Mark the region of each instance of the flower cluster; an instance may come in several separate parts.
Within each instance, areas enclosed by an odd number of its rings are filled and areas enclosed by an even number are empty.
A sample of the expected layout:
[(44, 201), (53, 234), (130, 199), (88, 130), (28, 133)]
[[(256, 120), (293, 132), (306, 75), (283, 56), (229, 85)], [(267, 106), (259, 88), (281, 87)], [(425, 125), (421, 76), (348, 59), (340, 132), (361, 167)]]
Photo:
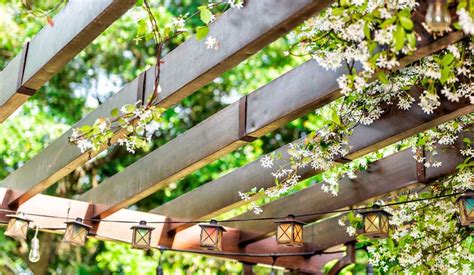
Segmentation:
[[(401, 272), (410, 273), (468, 274), (472, 274), (474, 267), (474, 252), (471, 246), (472, 241), (469, 236), (469, 229), (460, 226), (457, 216), (458, 209), (455, 203), (455, 198), (447, 198), (442, 200), (430, 201), (422, 201), (399, 205), (390, 209), (392, 215), (391, 222), (392, 229), (391, 237), (384, 240), (370, 240), (362, 236), (358, 239), (366, 242), (369, 255), (369, 262), (381, 271), (393, 273)], [(418, 194), (397, 196), (400, 201), (426, 197), (438, 196), (442, 194), (449, 194), (455, 192), (461, 192), (474, 186), (474, 170), (470, 169), (442, 180), (430, 186), (427, 191)]]
[[(353, 176), (350, 169), (343, 168), (334, 161), (350, 153), (349, 138), (352, 134), (352, 129), (360, 124), (369, 125), (380, 118), (391, 106), (395, 106), (401, 110), (409, 110), (419, 96), (418, 104), (425, 113), (430, 114), (441, 105), (441, 99), (456, 102), (463, 100), (473, 103), (474, 93), (472, 66), (472, 57), (473, 51), (465, 40), (437, 54), (429, 56), (414, 64), (384, 77), (384, 80), (378, 80), (364, 85), (362, 91), (354, 90), (348, 93), (341, 99), (315, 111), (324, 126), (307, 136), (303, 142), (291, 144), (288, 153), (285, 157), (289, 159), (284, 165), (278, 167), (272, 174), (275, 178), (276, 185), (264, 191), (265, 195), (272, 197), (280, 196), (286, 192), (299, 181), (299, 170), (308, 166), (318, 171), (336, 170), (338, 173), (329, 173), (325, 178), (322, 186), (323, 190), (336, 196), (338, 191), (338, 180), (345, 176)], [(452, 144), (461, 130), (468, 124), (472, 117), (468, 116), (444, 125), (435, 130), (418, 136), (417, 146), (425, 145), (425, 150), (431, 151), (432, 155), (436, 154), (435, 144)], [(273, 168), (273, 161), (277, 156), (270, 154), (261, 159), (262, 166), (266, 168)], [(440, 166), (441, 162), (432, 157), (430, 160), (419, 159), (427, 166)], [(364, 169), (364, 165), (353, 165)]]
[[(142, 148), (150, 142), (152, 135), (160, 128), (159, 118), (164, 110), (157, 106), (157, 100), (160, 89), (159, 83), (160, 77), (160, 73), (161, 55), (164, 44), (180, 34), (187, 31), (185, 22), (191, 18), (188, 16), (179, 16), (172, 19), (171, 25), (161, 29), (156, 20), (147, 1), (137, 2), (142, 9), (134, 9), (132, 15), (137, 24), (137, 32), (135, 40), (138, 42), (142, 39), (149, 40), (154, 39), (156, 44), (157, 52), (157, 57), (155, 83), (153, 94), (143, 105), (139, 101), (135, 104), (127, 104), (119, 108), (116, 108), (111, 111), (111, 118), (98, 118), (93, 125), (86, 125), (73, 129), (72, 134), (69, 139), (71, 143), (76, 144), (82, 153), (89, 151), (89, 157), (93, 153), (91, 152), (100, 150), (107, 145), (110, 146), (115, 139), (119, 145), (125, 146), (128, 152), (133, 153), (138, 149)], [(191, 16), (198, 15), (204, 26), (197, 27), (195, 31), (197, 40), (202, 39), (207, 36), (209, 29), (209, 24), (216, 19), (216, 14), (224, 11), (230, 8), (235, 8), (239, 9), (243, 8), (243, 0), (227, 0), (223, 1), (217, 1), (198, 7), (198, 12)], [(205, 44), (208, 49), (219, 50), (220, 44), (215, 37), (208, 36)]]
[(348, 73), (341, 76), (338, 81), (343, 94), (347, 94), (354, 90), (362, 92), (366, 85), (376, 72), (383, 70), (392, 70), (399, 66), (397, 58), (400, 54), (409, 55), (415, 50), (416, 40), (414, 29), (414, 24), (411, 19), (411, 14), (418, 4), (415, 0), (392, 1), (366, 0), (368, 1), (354, 0), (350, 1), (340, 1), (334, 4), (319, 15), (307, 21), (297, 34), (302, 43), (300, 47), (304, 53), (309, 54), (324, 68), (335, 70), (345, 65), (350, 69)]
[(143, 106), (138, 101), (135, 105), (129, 104), (122, 106), (120, 110), (116, 108), (111, 111), (111, 118), (98, 118), (93, 125), (86, 125), (72, 130), (72, 134), (69, 141), (76, 144), (82, 153), (90, 150), (95, 151), (99, 151), (104, 144), (110, 145), (114, 137), (117, 137), (119, 145), (125, 145), (129, 153), (134, 153), (136, 149), (142, 148), (150, 141), (152, 136), (159, 128), (159, 122), (163, 109), (153, 106)]

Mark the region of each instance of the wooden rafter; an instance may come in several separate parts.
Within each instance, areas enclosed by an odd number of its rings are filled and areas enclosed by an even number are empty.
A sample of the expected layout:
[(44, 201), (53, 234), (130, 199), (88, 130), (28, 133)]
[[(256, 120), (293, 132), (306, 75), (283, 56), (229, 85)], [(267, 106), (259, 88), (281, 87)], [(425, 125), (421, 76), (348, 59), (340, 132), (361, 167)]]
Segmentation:
[(54, 27), (46, 25), (0, 73), (0, 122), (5, 120), (33, 94), (52, 77), (63, 68), (63, 66), (82, 50), (131, 7), (135, 4), (135, 0), (101, 0), (93, 2), (71, 1), (53, 18), (55, 23)]
[[(228, 11), (210, 26), (210, 35), (226, 41), (226, 46), (216, 52), (207, 50), (202, 42), (191, 38), (163, 58), (162, 72), (160, 84), (162, 88), (159, 106), (166, 107), (178, 102), (238, 63), (244, 60), (251, 55), (293, 28), (311, 15), (321, 10), (333, 1), (301, 0), (295, 1), (277, 0), (260, 0), (258, 1), (249, 1), (244, 9)], [(77, 148), (67, 141), (72, 131), (68, 131), (22, 167), (16, 170), (0, 183), (0, 187), (14, 187), (16, 191), (10, 202), (11, 207), (22, 203), (36, 194), (40, 193), (60, 179), (87, 161), (89, 154), (81, 154)], [(97, 118), (107, 116), (113, 108), (129, 103), (133, 104), (138, 100), (146, 98), (153, 89), (152, 83), (154, 72), (151, 68), (140, 77), (129, 83), (120, 91), (94, 111), (79, 122), (74, 127), (93, 123)], [(271, 9), (273, 14), (264, 20), (251, 20)], [(140, 80), (145, 76), (145, 87), (139, 86)]]

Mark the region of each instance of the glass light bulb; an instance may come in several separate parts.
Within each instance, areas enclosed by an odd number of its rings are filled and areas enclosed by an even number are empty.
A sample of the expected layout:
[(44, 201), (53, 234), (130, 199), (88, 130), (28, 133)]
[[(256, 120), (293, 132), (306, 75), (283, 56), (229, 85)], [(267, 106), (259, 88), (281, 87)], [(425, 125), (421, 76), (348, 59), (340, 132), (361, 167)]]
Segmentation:
[(34, 263), (39, 261), (40, 259), (40, 245), (39, 240), (35, 235), (31, 241), (31, 248), (29, 254), (29, 261)]
[(447, 4), (446, 0), (431, 0), (429, 4), (425, 18), (427, 24), (433, 32), (440, 32), (447, 31), (451, 24), (451, 16)]

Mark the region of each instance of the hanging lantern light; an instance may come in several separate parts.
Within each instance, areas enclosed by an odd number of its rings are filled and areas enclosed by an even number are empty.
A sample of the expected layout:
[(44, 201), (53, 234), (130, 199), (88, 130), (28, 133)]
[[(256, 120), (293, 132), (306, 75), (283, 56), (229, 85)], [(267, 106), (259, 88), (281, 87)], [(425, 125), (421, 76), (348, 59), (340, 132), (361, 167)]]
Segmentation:
[(29, 224), (32, 220), (27, 219), (23, 213), (19, 213), (15, 215), (5, 215), (10, 218), (5, 232), (4, 235), (14, 238), (26, 240)]
[(83, 223), (83, 219), (81, 218), (76, 218), (76, 220), (71, 222), (66, 222), (67, 227), (62, 241), (69, 244), (77, 246), (82, 246), (85, 244), (88, 233), (91, 228), (92, 227), (88, 225)]
[(200, 224), (199, 226), (201, 227), (200, 242), (201, 248), (205, 250), (214, 250), (221, 251), (222, 249), (222, 242), (223, 232), (227, 232), (226, 231), (223, 226), (218, 225), (216, 220), (211, 220), (209, 224)]
[(426, 23), (433, 32), (443, 32), (448, 30), (451, 24), (451, 17), (446, 0), (430, 0), (430, 1), (425, 18)]
[(305, 223), (295, 220), (295, 215), (288, 215), (287, 220), (282, 220), (275, 222), (278, 224), (277, 229), (276, 240), (279, 245), (294, 246), (304, 246), (303, 231), (303, 227)]
[(392, 215), (386, 211), (382, 210), (379, 205), (374, 205), (372, 209), (360, 212), (363, 217), (364, 229), (364, 235), (374, 238), (386, 238), (389, 233), (389, 219)]
[(463, 226), (467, 226), (474, 225), (474, 191), (472, 190), (468, 190), (464, 193), (465, 194), (460, 196), (457, 200), (460, 216), (459, 214), (461, 225)]
[(139, 225), (136, 225), (130, 228), (133, 230), (132, 243), (132, 248), (147, 250), (151, 249), (151, 233), (155, 228), (148, 226), (147, 227), (147, 222), (143, 220), (139, 222)]

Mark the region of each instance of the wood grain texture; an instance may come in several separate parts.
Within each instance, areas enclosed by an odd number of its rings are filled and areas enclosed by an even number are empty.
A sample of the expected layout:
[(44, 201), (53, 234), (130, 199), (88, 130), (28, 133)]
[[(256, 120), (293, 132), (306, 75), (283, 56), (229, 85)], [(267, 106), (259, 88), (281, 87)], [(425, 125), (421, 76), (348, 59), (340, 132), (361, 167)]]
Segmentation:
[[(4, 121), (17, 109), (36, 91), (40, 88), (57, 73), (73, 58), (125, 12), (134, 5), (135, 0), (109, 0), (89, 1), (71, 0), (65, 6), (53, 19), (55, 23), (54, 27), (46, 24), (29, 43), (28, 50), (23, 63), (18, 62), (25, 53), (25, 49), (14, 58), (0, 74), (0, 122)], [(28, 91), (26, 96), (24, 91)]]
[[(332, 0), (247, 0), (243, 9), (234, 9), (227, 12), (214, 23), (210, 27), (209, 35), (215, 38), (223, 44), (218, 51), (208, 50), (203, 42), (191, 38), (163, 58), (164, 63), (161, 69), (160, 84), (162, 91), (159, 96), (160, 106), (167, 107), (171, 106), (223, 73), (249, 57), (282, 35), (288, 32), (310, 16), (322, 10), (335, 1)], [(154, 85), (153, 77), (147, 77), (146, 98), (152, 93)], [(148, 75), (153, 76), (155, 68), (147, 70)]]

